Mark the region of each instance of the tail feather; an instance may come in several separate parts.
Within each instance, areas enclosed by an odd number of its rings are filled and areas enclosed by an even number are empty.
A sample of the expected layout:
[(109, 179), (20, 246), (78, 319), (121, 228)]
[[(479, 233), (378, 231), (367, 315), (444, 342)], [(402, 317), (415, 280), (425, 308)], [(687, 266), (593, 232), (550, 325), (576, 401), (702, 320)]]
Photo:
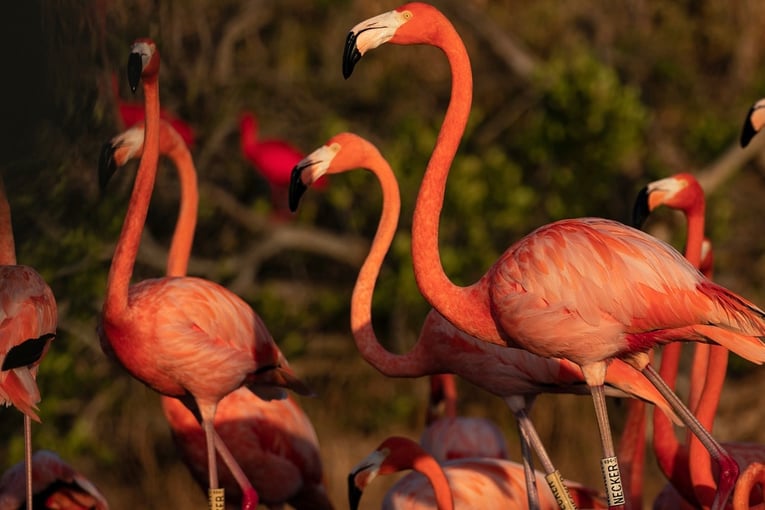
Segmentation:
[(738, 333), (713, 325), (698, 325), (693, 327), (694, 332), (710, 342), (719, 344), (751, 362), (758, 364), (765, 362), (765, 344), (762, 336), (751, 336)]
[(719, 309), (719, 319), (712, 321), (714, 325), (735, 331), (741, 334), (749, 336), (765, 337), (765, 312), (753, 303), (721, 286), (708, 281), (699, 285), (698, 289), (709, 297)]
[(671, 421), (677, 425), (682, 426), (682, 422), (667, 401), (650, 381), (639, 371), (627, 363), (619, 361), (610, 363), (606, 373), (606, 384), (615, 387), (631, 396), (653, 404), (663, 412)]
[(0, 402), (4, 401), (13, 405), (26, 415), (40, 423), (36, 404), (40, 402), (40, 394), (35, 381), (29, 369), (25, 367), (11, 370), (4, 373), (4, 377), (0, 382)]

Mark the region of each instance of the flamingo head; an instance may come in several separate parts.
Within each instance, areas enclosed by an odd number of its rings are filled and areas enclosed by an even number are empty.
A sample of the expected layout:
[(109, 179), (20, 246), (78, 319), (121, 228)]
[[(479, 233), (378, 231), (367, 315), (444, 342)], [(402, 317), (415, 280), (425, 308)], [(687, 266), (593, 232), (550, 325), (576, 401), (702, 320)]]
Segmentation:
[(746, 147), (754, 136), (765, 126), (765, 99), (759, 99), (750, 109), (746, 116), (742, 129), (740, 140), (740, 144), (742, 147)]
[(655, 181), (650, 183), (639, 192), (633, 210), (633, 226), (640, 227), (653, 210), (662, 205), (688, 213), (700, 209), (703, 214), (704, 202), (704, 194), (700, 185), (694, 176), (688, 173), (678, 173), (673, 176)]
[(148, 38), (140, 38), (133, 43), (128, 61), (127, 73), (131, 91), (135, 93), (140, 79), (156, 79), (159, 72), (160, 62), (159, 52), (154, 41)]
[(290, 176), (289, 195), (289, 207), (292, 212), (296, 211), (300, 199), (310, 185), (323, 186), (325, 181), (322, 177), (326, 174), (333, 174), (340, 173), (364, 166), (368, 157), (372, 154), (379, 159), (383, 159), (377, 149), (369, 142), (357, 135), (347, 132), (343, 132), (332, 137), (322, 146), (304, 158), (293, 168)]
[(398, 8), (368, 19), (358, 24), (351, 29), (347, 37), (343, 58), (343, 74), (346, 79), (352, 74), (355, 65), (366, 52), (388, 42), (396, 44), (417, 44), (429, 41), (435, 36), (438, 23), (433, 22), (445, 18), (435, 7), (417, 2), (402, 5)]
[(348, 477), (348, 489), (349, 503), (351, 510), (357, 509), (363, 491), (372, 480), (379, 475), (386, 475), (413, 468), (421, 460), (430, 457), (419, 444), (405, 437), (391, 436), (383, 441), (374, 452), (369, 455), (353, 468)]
[(357, 510), (363, 492), (366, 487), (380, 472), (381, 467), (390, 453), (390, 449), (381, 447), (369, 455), (354, 467), (348, 476), (348, 492), (349, 506), (351, 510)]

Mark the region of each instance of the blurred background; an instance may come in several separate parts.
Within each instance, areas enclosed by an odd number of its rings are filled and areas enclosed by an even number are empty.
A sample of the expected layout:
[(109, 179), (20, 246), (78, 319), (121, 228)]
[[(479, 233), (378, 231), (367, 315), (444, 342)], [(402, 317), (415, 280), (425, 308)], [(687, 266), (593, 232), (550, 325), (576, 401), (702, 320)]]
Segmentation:
[[(59, 334), (39, 371), (42, 425), (33, 426), (35, 448), (54, 449), (92, 479), (114, 508), (204, 508), (205, 500), (176, 454), (156, 396), (102, 354), (95, 332), (110, 260), (133, 182), (135, 163), (119, 174), (102, 193), (97, 186), (97, 162), (101, 145), (124, 128), (117, 113), (119, 101), (143, 101), (140, 92), (132, 98), (124, 76), (130, 45), (136, 37), (152, 36), (161, 52), (161, 105), (189, 123), (196, 135), (193, 151), (201, 187), (199, 221), (189, 273), (221, 282), (245, 298), (262, 317), (297, 373), (317, 391), (317, 398), (298, 398), (319, 434), (328, 488), (338, 508), (347, 508), (344, 479), (349, 469), (390, 434), (419, 437), (424, 420), (428, 381), (386, 379), (361, 360), (349, 333), (349, 302), (353, 283), (381, 213), (379, 186), (368, 172), (333, 177), (322, 193), (309, 190), (296, 215), (276, 220), (268, 185), (243, 156), (239, 146), (239, 115), (248, 110), (259, 118), (261, 137), (287, 140), (307, 154), (337, 132), (351, 130), (375, 142), (397, 172), (402, 192), (402, 222), (378, 284), (373, 313), (378, 334), (392, 351), (403, 352), (413, 344), (429, 307), (419, 295), (411, 272), (409, 230), (416, 191), (448, 101), (450, 84), (447, 62), (436, 48), (387, 46), (366, 56), (348, 81), (341, 76), (341, 57), (347, 31), (361, 20), (398, 6), (397, 2), (373, 0), (93, 0), (29, 0), (4, 9), (1, 32), (5, 78), (0, 83), (0, 166), (11, 203), (19, 262), (37, 267), (53, 289), (59, 304)], [(738, 147), (739, 130), (750, 105), (765, 94), (764, 3), (756, 1), (583, 1), (443, 0), (434, 2), (455, 24), (472, 56), (475, 90), (470, 124), (451, 173), (441, 223), (441, 251), (447, 273), (458, 283), (474, 282), (510, 243), (538, 226), (563, 217), (598, 216), (627, 221), (636, 192), (649, 181), (681, 171), (697, 174), (708, 194), (708, 235), (714, 243), (716, 280), (759, 304), (765, 303), (763, 136), (745, 151)], [(546, 395), (538, 398), (532, 416), (563, 475), (599, 488), (597, 430), (590, 398)], [(720, 440), (763, 441), (761, 394), (763, 370), (733, 358), (714, 433)], [(179, 199), (175, 170), (162, 160), (134, 279), (162, 275)], [(501, 401), (460, 381), (460, 414), (491, 417), (501, 425), (518, 459), (515, 422)], [(10, 407), (0, 410), (0, 469), (22, 459), (22, 414)], [(650, 231), (683, 249), (684, 229), (680, 215), (662, 210), (648, 224)], [(665, 482), (649, 454), (645, 501), (649, 503)], [(610, 411), (617, 438), (627, 409), (623, 402), (612, 401)], [(378, 483), (361, 503), (374, 509), (387, 483)]]

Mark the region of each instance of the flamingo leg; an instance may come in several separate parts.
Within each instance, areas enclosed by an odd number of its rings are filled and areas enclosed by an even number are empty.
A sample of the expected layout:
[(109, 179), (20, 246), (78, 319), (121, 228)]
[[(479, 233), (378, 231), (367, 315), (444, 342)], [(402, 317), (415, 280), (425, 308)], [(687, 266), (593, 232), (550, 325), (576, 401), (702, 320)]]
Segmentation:
[(33, 496), (32, 477), (32, 451), (31, 428), (31, 418), (24, 413), (24, 426), (25, 460), (26, 504), (26, 508), (31, 509), (33, 508), (32, 503)]
[(236, 461), (233, 455), (215, 430), (213, 430), (215, 448), (226, 466), (228, 467), (241, 489), (243, 494), (242, 505), (242, 510), (255, 510), (259, 502), (259, 496), (249, 480), (247, 478), (241, 467)]
[(603, 457), (601, 460), (601, 468), (605, 484), (608, 504), (608, 509), (626, 509), (626, 503), (624, 487), (621, 481), (621, 475), (612, 437), (605, 399), (605, 390), (603, 384), (599, 384), (590, 386), (596, 413), (597, 421), (600, 434)]
[(718, 486), (712, 506), (712, 510), (722, 510), (734, 488), (739, 472), (739, 467), (735, 461), (699, 422), (695, 417), (663, 380), (652, 366), (648, 364), (641, 371), (664, 397), (681, 420), (694, 434), (709, 452), (711, 457), (718, 463), (719, 469)]
[(214, 438), (215, 434), (213, 420), (203, 417), (202, 420), (202, 426), (205, 433), (207, 448), (208, 463), (209, 483), (208, 493), (209, 497), (209, 506), (210, 510), (221, 510), (225, 508), (225, 497), (222, 489), (217, 488), (219, 483), (217, 469), (217, 462), (215, 448), (215, 442)]
[(563, 482), (559, 472), (555, 468), (532, 422), (528, 416), (525, 399), (521, 396), (516, 397), (509, 397), (505, 399), (514, 414), (519, 428), (528, 500), (530, 509), (539, 508), (538, 494), (536, 484), (536, 478), (533, 468), (531, 454), (529, 447), (533, 448), (540, 460), (549, 486), (561, 510), (573, 510), (577, 508)]

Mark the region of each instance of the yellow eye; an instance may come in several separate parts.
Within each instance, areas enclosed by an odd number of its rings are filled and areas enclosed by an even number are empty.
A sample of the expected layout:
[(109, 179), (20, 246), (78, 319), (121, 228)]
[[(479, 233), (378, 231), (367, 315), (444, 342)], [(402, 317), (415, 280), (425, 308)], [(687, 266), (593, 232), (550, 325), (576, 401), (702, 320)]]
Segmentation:
[(414, 15), (410, 12), (412, 11), (404, 11), (402, 14), (404, 19), (406, 20), (410, 20), (413, 16)]

